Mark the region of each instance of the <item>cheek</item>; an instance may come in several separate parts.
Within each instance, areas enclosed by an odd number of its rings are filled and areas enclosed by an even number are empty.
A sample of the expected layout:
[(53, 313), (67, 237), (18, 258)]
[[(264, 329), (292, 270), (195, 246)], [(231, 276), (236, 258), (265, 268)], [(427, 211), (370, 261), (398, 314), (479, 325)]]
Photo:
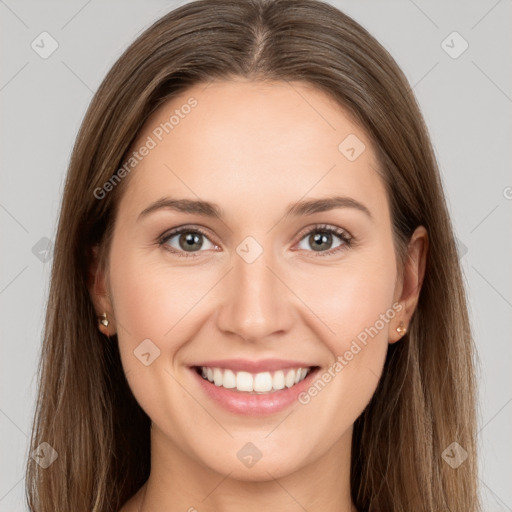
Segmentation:
[(187, 402), (187, 397), (175, 380), (173, 368), (175, 357), (181, 346), (193, 338), (193, 331), (190, 327), (190, 320), (194, 318), (194, 305), (198, 303), (209, 287), (191, 271), (172, 269), (167, 265), (156, 263), (132, 248), (124, 250), (120, 243), (117, 247), (113, 242), (111, 256), (110, 284), (114, 301), (114, 307), (120, 354), (124, 371), (131, 390), (139, 404), (153, 421), (159, 424), (181, 424), (189, 418), (180, 417), (178, 408), (168, 405)]
[[(393, 248), (391, 247), (359, 254), (355, 253), (335, 266), (295, 270), (289, 276), (290, 282), (293, 278), (293, 288), (324, 326), (323, 332), (329, 334), (325, 338), (333, 352), (338, 354), (345, 351), (347, 342), (374, 325), (379, 318), (392, 306), (396, 281), (396, 273)], [(383, 325), (379, 322), (380, 331), (386, 338), (389, 323)]]
[[(168, 304), (172, 297), (172, 287), (167, 287), (169, 296), (162, 296), (163, 282), (158, 289), (155, 285), (155, 271), (141, 259), (137, 252), (121, 235), (113, 238), (110, 257), (110, 263), (109, 282), (112, 293), (119, 348), (122, 361), (126, 376), (132, 379), (142, 371), (147, 376), (152, 373), (162, 360), (163, 347), (161, 341), (163, 333), (170, 328), (169, 324), (172, 320), (168, 313), (163, 315), (163, 304)], [(147, 362), (152, 362), (146, 369), (145, 365)]]
[[(373, 395), (381, 375), (387, 351), (390, 326), (401, 307), (398, 303), (393, 303), (396, 279), (396, 271), (393, 248), (389, 246), (386, 250), (372, 252), (352, 263), (316, 272), (314, 281), (304, 281), (298, 294), (307, 298), (307, 305), (324, 324), (318, 327), (318, 333), (322, 333), (322, 341), (329, 349), (332, 359), (329, 367), (322, 370), (311, 386), (299, 400), (319, 422), (348, 426), (358, 417)], [(339, 407), (331, 406), (339, 403)]]
[(166, 260), (165, 255), (148, 255), (119, 240), (117, 246), (114, 239), (111, 254), (110, 285), (114, 299), (114, 306), (121, 357), (126, 374), (138, 374), (141, 368), (141, 362), (137, 356), (144, 346), (144, 353), (150, 351), (150, 358), (157, 357), (150, 367), (143, 370), (146, 375), (165, 367), (172, 370), (180, 347), (194, 338), (195, 331), (200, 328), (205, 315), (204, 308), (208, 303), (208, 291), (212, 289), (218, 277), (211, 269), (196, 267), (177, 266)]

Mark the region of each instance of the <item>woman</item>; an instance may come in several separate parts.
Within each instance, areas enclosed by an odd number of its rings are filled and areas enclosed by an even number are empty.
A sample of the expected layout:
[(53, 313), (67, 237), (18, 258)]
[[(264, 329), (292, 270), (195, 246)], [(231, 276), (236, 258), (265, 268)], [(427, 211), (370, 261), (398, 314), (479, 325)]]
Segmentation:
[(28, 462), (27, 489), (30, 510), (102, 511), (211, 510), (406, 511), (477, 510), (473, 346), (462, 279), (438, 169), (421, 113), (405, 78), (393, 59), (362, 27), (332, 6), (313, 0), (201, 1), (184, 5), (158, 20), (127, 49), (103, 81), (84, 119), (70, 163), (56, 240), (32, 447), (54, 454), (48, 464)]

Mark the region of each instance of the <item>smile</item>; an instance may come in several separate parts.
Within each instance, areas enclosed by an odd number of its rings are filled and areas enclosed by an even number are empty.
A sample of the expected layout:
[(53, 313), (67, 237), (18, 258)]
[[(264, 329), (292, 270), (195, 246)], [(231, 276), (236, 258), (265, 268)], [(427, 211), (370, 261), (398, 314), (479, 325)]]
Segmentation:
[(281, 412), (298, 403), (298, 396), (308, 388), (320, 370), (320, 366), (313, 366), (306, 360), (264, 359), (256, 360), (248, 358), (238, 359), (224, 359), (195, 361), (189, 368), (192, 377), (197, 386), (197, 391), (213, 405), (233, 414), (245, 416), (264, 416)]
[(305, 379), (310, 372), (312, 371), (313, 367), (303, 368), (290, 368), (283, 370), (259, 372), (254, 374), (246, 371), (236, 371), (215, 367), (200, 366), (195, 368), (197, 373), (203, 378), (216, 386), (245, 393), (258, 394), (267, 394), (282, 390), (285, 388), (291, 388)]

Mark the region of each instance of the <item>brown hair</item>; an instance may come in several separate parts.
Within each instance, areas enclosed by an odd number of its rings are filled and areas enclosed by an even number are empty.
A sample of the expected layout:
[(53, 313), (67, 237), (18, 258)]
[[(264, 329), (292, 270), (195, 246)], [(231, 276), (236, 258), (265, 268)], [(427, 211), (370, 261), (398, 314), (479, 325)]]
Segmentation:
[[(384, 372), (372, 400), (354, 425), (350, 488), (355, 505), (362, 511), (401, 511), (479, 510), (476, 485), (474, 350), (462, 277), (439, 173), (424, 121), (406, 78), (387, 51), (359, 24), (332, 6), (316, 0), (202, 0), (183, 5), (158, 20), (129, 47), (111, 69), (92, 100), (74, 146), (66, 182), (55, 245), (50, 291), (39, 371), (39, 393), (32, 434), (31, 450), (47, 441), (59, 456), (46, 470), (29, 458), (26, 476), (26, 491), (30, 511), (116, 512), (143, 484), (150, 473), (149, 419), (133, 397), (123, 371), (115, 335), (109, 342), (98, 330), (96, 314), (88, 292), (89, 248), (100, 245), (105, 261), (123, 182), (99, 201), (94, 194), (119, 169), (145, 120), (164, 102), (193, 84), (236, 77), (258, 80), (303, 81), (328, 94), (357, 119), (374, 145), (390, 203), (398, 261), (403, 259), (409, 238), (417, 226), (424, 225), (429, 233), (429, 252), (421, 295), (405, 338), (389, 347)], [(456, 470), (442, 460), (442, 452), (455, 441), (470, 454)]]

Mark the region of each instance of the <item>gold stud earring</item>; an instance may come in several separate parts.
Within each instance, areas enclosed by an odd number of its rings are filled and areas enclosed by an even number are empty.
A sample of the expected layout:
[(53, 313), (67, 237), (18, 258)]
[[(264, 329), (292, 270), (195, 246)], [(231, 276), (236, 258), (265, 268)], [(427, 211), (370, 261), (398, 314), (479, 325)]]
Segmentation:
[(109, 321), (107, 318), (106, 312), (105, 312), (99, 317), (98, 318), (99, 321), (103, 326), (108, 327), (109, 323)]
[(407, 327), (405, 326), (403, 321), (401, 321), (399, 325), (396, 329), (396, 330), (400, 335), (404, 335), (407, 331)]

